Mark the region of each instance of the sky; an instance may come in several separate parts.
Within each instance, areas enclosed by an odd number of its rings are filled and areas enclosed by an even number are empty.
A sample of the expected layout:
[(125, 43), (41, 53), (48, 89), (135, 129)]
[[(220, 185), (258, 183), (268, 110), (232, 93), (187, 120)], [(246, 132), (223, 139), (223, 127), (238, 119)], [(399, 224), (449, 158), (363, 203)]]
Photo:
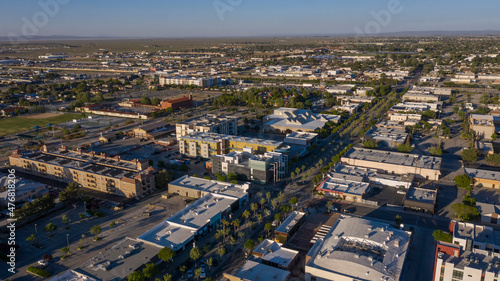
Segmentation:
[(0, 12), (0, 36), (30, 35), (45, 36), (55, 35), (97, 37), (156, 37), (167, 38), (190, 37), (225, 37), (330, 35), (355, 34), (376, 35), (382, 33), (414, 31), (483, 31), (500, 30), (500, 0), (359, 0), (232, 0), (145, 0), (141, 1), (121, 0), (18, 0), (14, 1), (2, 0)]

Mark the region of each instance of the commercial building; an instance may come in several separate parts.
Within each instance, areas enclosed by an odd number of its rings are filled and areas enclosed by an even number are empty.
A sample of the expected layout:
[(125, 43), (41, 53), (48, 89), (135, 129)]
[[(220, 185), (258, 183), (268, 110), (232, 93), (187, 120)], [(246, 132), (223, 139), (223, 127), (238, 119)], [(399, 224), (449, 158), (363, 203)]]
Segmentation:
[(84, 274), (78, 272), (74, 270), (68, 270), (64, 272), (49, 279), (49, 281), (97, 281), (97, 279), (92, 278)]
[[(14, 181), (5, 174), (0, 174), (0, 206), (6, 208), (10, 202), (11, 203), (24, 202), (44, 196), (48, 192), (46, 184), (36, 182), (29, 180), (16, 177)], [(14, 189), (8, 189), (9, 185), (14, 186)], [(15, 196), (10, 196), (8, 195), (14, 191)], [(9, 198), (14, 198), (15, 201), (10, 201)]]
[(405, 174), (413, 174), (420, 178), (432, 180), (438, 180), (441, 174), (440, 170), (442, 163), (442, 159), (438, 157), (426, 156), (414, 154), (401, 153), (359, 148), (352, 148), (341, 158), (341, 162), (347, 165), (364, 167), (369, 168), (376, 169), (381, 172), (392, 174), (404, 175)]
[(156, 171), (153, 167), (149, 167), (148, 161), (140, 161), (136, 159), (131, 161), (127, 161), (123, 160), (118, 156), (111, 158), (105, 154), (97, 155), (92, 152), (88, 153), (84, 153), (80, 150), (76, 151), (69, 151), (64, 147), (49, 152), (46, 146), (43, 146), (40, 151), (30, 152), (24, 152), (17, 150), (9, 156), (10, 164), (20, 171), (60, 181), (70, 182), (74, 182), (83, 187), (103, 192), (130, 198), (139, 198), (156, 190), (155, 183), (155, 175)]
[(407, 209), (433, 214), (434, 215), (437, 196), (437, 190), (433, 190), (424, 188), (414, 187), (410, 187), (404, 200), (404, 208)]
[(172, 76), (170, 77), (160, 77), (159, 80), (159, 84), (162, 85), (186, 85), (191, 86), (189, 85), (200, 87), (208, 87), (215, 86), (221, 83), (221, 77), (204, 77), (182, 76)]
[(474, 186), (479, 187), (496, 188), (500, 188), (500, 171), (494, 171), (479, 169), (469, 168), (465, 168), (465, 172), (468, 176), (472, 178), (472, 182)]
[(178, 123), (176, 125), (176, 135), (178, 139), (183, 136), (185, 136), (197, 132), (206, 132), (222, 134), (229, 135), (237, 135), (238, 119), (237, 117), (223, 116), (219, 116), (212, 114), (208, 114), (206, 115), (189, 121)]
[(413, 182), (415, 176), (412, 174), (395, 175), (383, 173), (379, 172), (379, 170), (375, 168), (368, 168), (356, 166), (338, 164), (332, 168), (332, 173), (351, 175), (361, 177), (363, 178), (362, 182), (368, 182), (372, 185), (388, 186), (393, 187), (409, 189)]
[(375, 97), (365, 96), (335, 96), (336, 99), (341, 101), (342, 106), (343, 105), (352, 104), (362, 104), (367, 103), (371, 104), (373, 101)]
[(227, 196), (237, 198), (243, 203), (247, 198), (250, 185), (246, 184), (241, 185), (211, 180), (185, 175), (173, 181), (168, 184), (168, 193), (176, 193), (182, 196), (199, 199), (208, 194), (213, 193)]
[(223, 273), (223, 277), (228, 279), (230, 281), (265, 281), (269, 280), (278, 281), (288, 281), (291, 274), (289, 271), (277, 268), (249, 260), (234, 274)]
[(293, 211), (275, 230), (274, 235), (275, 233), (275, 239), (274, 237), (275, 242), (280, 243), (284, 243), (288, 241), (297, 231), (304, 222), (305, 220), (305, 212)]
[(500, 117), (491, 115), (471, 114), (469, 118), (470, 129), (474, 131), (476, 135), (487, 140), (492, 140), (492, 135), (496, 133), (496, 134), (500, 134)]
[(389, 120), (397, 122), (402, 123), (406, 126), (412, 126), (418, 123), (422, 120), (422, 115), (418, 114), (400, 113), (394, 112), (390, 112), (392, 113), (388, 113)]
[(341, 281), (364, 280), (381, 280), (392, 281), (401, 280), (411, 238), (411, 233), (394, 228), (388, 224), (382, 223), (360, 218), (350, 217), (340, 217), (323, 239), (319, 238), (306, 256), (305, 273), (305, 281), (315, 280), (320, 281), (332, 280)]
[(368, 130), (363, 137), (363, 140), (376, 142), (377, 146), (381, 147), (396, 148), (398, 145), (405, 144), (409, 141), (409, 135), (406, 130), (390, 128), (383, 126), (375, 126)]
[(175, 110), (181, 108), (186, 108), (191, 107), (193, 102), (192, 98), (192, 94), (188, 96), (186, 98), (186, 96), (179, 98), (172, 99), (168, 99), (161, 101), (160, 105), (161, 109), (166, 109), (171, 108)]
[(403, 94), (403, 99), (404, 101), (423, 102), (438, 102), (439, 100), (439, 96), (432, 94), (434, 93), (426, 92), (407, 92), (404, 96)]
[(366, 195), (369, 191), (370, 187), (370, 183), (366, 182), (363, 182), (363, 177), (351, 175), (334, 173), (330, 173), (326, 178), (316, 189), (317, 192), (321, 192), (330, 197), (338, 198), (345, 201), (356, 202), (362, 202)]
[(450, 88), (430, 87), (414, 86), (413, 86), (406, 92), (413, 93), (430, 93), (439, 96), (451, 96), (452, 92), (452, 89)]
[(155, 140), (164, 137), (173, 132), (174, 132), (174, 127), (170, 125), (170, 124), (163, 121), (152, 123), (146, 125), (142, 125), (134, 129), (133, 128), (133, 133), (134, 137), (141, 138), (143, 138), (151, 140)]
[(477, 225), (471, 223), (452, 221), (450, 224), (450, 232), (453, 234), (452, 243), (438, 241), (436, 251), (433, 281), (477, 280), (492, 281), (497, 280), (500, 273), (500, 232), (489, 226)]
[(297, 132), (293, 132), (291, 133), (286, 135), (285, 140), (284, 138), (284, 143), (288, 144), (292, 144), (308, 146), (315, 143), (317, 141), (318, 135), (319, 134), (313, 133)]
[(265, 152), (264, 154), (254, 155), (252, 148), (244, 148), (244, 152), (235, 151), (222, 155), (214, 155), (211, 157), (212, 163), (212, 172), (227, 175), (231, 173), (238, 175), (239, 180), (256, 182), (260, 183), (275, 182), (282, 180), (286, 177), (288, 169), (288, 156), (284, 154), (276, 152)]
[(185, 208), (138, 237), (139, 240), (159, 248), (169, 247), (178, 252), (183, 251), (188, 243), (195, 241), (203, 235), (217, 228), (222, 219), (226, 218), (235, 210), (240, 206), (240, 199), (235, 197), (216, 193), (209, 193), (199, 199)]
[(395, 105), (394, 105), (389, 109), (388, 114), (393, 113), (417, 113), (424, 112), (428, 110), (436, 111), (440, 109), (442, 105), (442, 103), (441, 102), (431, 103), (427, 103), (407, 102), (402, 102), (404, 103), (399, 103)]
[(271, 140), (266, 140), (239, 136), (235, 136), (212, 133), (196, 132), (189, 135), (183, 136), (179, 138), (179, 153), (193, 157), (199, 156), (205, 158), (211, 158), (212, 155), (216, 155), (225, 154), (234, 151), (243, 151), (244, 148), (252, 148), (253, 152), (262, 154), (266, 152), (273, 152), (278, 148), (282, 146), (283, 142)]
[[(157, 255), (160, 249), (138, 240), (129, 238), (126, 238), (106, 249), (102, 249), (98, 254), (74, 270), (76, 274), (85, 276), (90, 279), (79, 279), (82, 280), (93, 280), (108, 281), (125, 280), (130, 274), (138, 269), (142, 268), (145, 264), (150, 262), (155, 263), (159, 262)], [(74, 280), (72, 279), (58, 279), (61, 280)]]
[(500, 206), (498, 205), (479, 202), (476, 202), (476, 207), (480, 213), (481, 217), (481, 221), (482, 223), (493, 224), (497, 225), (500, 224), (500, 219), (499, 221), (500, 213)]
[(313, 132), (317, 129), (323, 128), (327, 122), (338, 123), (341, 117), (337, 115), (317, 114), (313, 113), (309, 110), (290, 108), (279, 108), (274, 110), (274, 113), (263, 118), (264, 127), (264, 131), (271, 132), (285, 132), (290, 131)]
[(294, 250), (283, 247), (279, 244), (272, 240), (268, 239), (264, 239), (262, 242), (253, 249), (251, 259), (257, 262), (277, 268), (285, 270), (291, 271), (296, 264), (299, 252)]

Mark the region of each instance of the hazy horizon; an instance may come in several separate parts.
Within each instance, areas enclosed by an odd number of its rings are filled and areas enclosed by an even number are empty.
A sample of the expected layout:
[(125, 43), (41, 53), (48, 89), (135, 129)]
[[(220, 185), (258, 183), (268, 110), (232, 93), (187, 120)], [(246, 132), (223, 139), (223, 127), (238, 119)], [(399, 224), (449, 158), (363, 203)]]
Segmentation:
[(500, 7), (500, 2), (480, 0), (471, 5), (470, 1), (458, 0), (443, 0), (438, 2), (430, 0), (413, 1), (409, 0), (393, 0), (377, 1), (363, 0), (342, 2), (321, 0), (307, 2), (295, 0), (281, 1), (216, 0), (212, 1), (193, 0), (188, 2), (151, 0), (139, 3), (127, 0), (121, 1), (113, 0), (102, 2), (91, 0), (85, 2), (66, 0), (28, 0), (21, 3), (17, 1), (4, 3), (4, 7), (0, 13), (4, 23), (0, 27), (0, 37), (25, 36), (62, 36), (124, 38), (206, 38), (239, 37), (302, 36), (326, 36), (359, 35), (376, 36), (380, 34), (399, 33), (466, 32), (499, 32), (500, 21), (496, 14)]

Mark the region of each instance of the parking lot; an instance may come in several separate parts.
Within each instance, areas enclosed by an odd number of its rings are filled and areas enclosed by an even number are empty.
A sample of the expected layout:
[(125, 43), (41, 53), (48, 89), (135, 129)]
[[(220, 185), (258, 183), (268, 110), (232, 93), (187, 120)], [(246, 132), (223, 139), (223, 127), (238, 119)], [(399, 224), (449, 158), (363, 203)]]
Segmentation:
[[(80, 219), (80, 214), (85, 212), (82, 203), (75, 207), (71, 207), (36, 222), (36, 231), (34, 222), (16, 231), (16, 242), (20, 245), (17, 264), (19, 275), (24, 276), (26, 267), (31, 265), (38, 266), (36, 262), (45, 254), (51, 254), (54, 258), (46, 268), (50, 272), (60, 272), (80, 265), (95, 255), (96, 251), (109, 247), (126, 237), (136, 238), (146, 231), (185, 207), (184, 197), (174, 196), (167, 199), (160, 198), (163, 191), (156, 193), (142, 201), (121, 211), (114, 211), (103, 206), (98, 209), (105, 217), (98, 217), (92, 216), (84, 219)], [(36, 248), (26, 241), (31, 234), (35, 234), (43, 246), (43, 249)], [(97, 241), (93, 240), (94, 236), (90, 235), (90, 228), (95, 225), (101, 225), (102, 231), (98, 236), (102, 238)], [(0, 267), (1, 272), (0, 277), (16, 280), (16, 275), (8, 277), (6, 264), (2, 263)], [(67, 245), (69, 240), (71, 254), (64, 260), (60, 260), (63, 255), (59, 250)], [(58, 225), (57, 229), (51, 233), (44, 231), (44, 227), (50, 222)], [(62, 221), (62, 215), (68, 216), (71, 222), (66, 226)], [(28, 279), (25, 275), (23, 280), (37, 280), (35, 277)], [(112, 221), (117, 222), (114, 227), (109, 226)], [(83, 246), (82, 250), (77, 250), (77, 246)]]

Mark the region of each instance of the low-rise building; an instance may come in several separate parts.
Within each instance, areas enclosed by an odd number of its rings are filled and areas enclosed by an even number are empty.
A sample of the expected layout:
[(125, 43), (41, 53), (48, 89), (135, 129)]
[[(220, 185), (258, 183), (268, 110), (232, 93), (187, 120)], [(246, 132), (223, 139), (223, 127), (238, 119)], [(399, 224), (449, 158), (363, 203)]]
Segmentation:
[(484, 223), (493, 224), (497, 225), (500, 224), (500, 219), (499, 221), (500, 213), (500, 206), (498, 205), (486, 203), (478, 202), (476, 202), (476, 207), (480, 213), (481, 217), (481, 222)]
[(60, 181), (70, 182), (74, 182), (83, 187), (103, 192), (130, 198), (139, 198), (156, 190), (155, 181), (155, 175), (156, 171), (153, 167), (149, 167), (148, 161), (140, 161), (136, 159), (131, 161), (127, 161), (123, 160), (118, 156), (112, 158), (105, 154), (97, 155), (93, 152), (88, 153), (84, 153), (80, 150), (76, 151), (70, 151), (64, 147), (49, 152), (47, 147), (43, 146), (40, 151), (30, 152), (25, 152), (17, 150), (9, 157), (10, 165), (15, 167), (20, 171)]
[(263, 118), (264, 127), (264, 131), (273, 132), (301, 131), (302, 132), (313, 132), (317, 129), (323, 128), (327, 122), (338, 123), (341, 117), (337, 115), (319, 114), (313, 113), (309, 110), (290, 108), (279, 108), (274, 110), (274, 113)]
[[(126, 238), (106, 249), (102, 249), (98, 254), (74, 270), (78, 275), (78, 279), (82, 275), (90, 279), (79, 279), (82, 280), (95, 280), (108, 281), (125, 280), (132, 272), (143, 267), (148, 262), (156, 263), (160, 262), (157, 256), (160, 248), (156, 247), (135, 239)], [(72, 279), (61, 279), (64, 280), (74, 280)]]
[(439, 96), (432, 94), (434, 93), (426, 92), (408, 92), (404, 95), (403, 96), (403, 100), (407, 101), (420, 102), (438, 102), (439, 100)]
[(238, 175), (239, 180), (256, 182), (260, 183), (275, 182), (282, 180), (287, 175), (288, 167), (288, 156), (278, 152), (265, 152), (264, 154), (254, 155), (252, 148), (246, 148), (243, 152), (235, 151), (222, 155), (214, 155), (211, 157), (212, 163), (212, 172), (226, 175), (233, 173)]
[(374, 141), (378, 146), (382, 147), (395, 148), (399, 145), (408, 143), (409, 134), (405, 130), (390, 128), (382, 126), (375, 126), (368, 130), (363, 137), (363, 140)]
[(189, 121), (178, 123), (176, 125), (176, 135), (178, 139), (183, 136), (191, 134), (195, 132), (208, 132), (229, 135), (237, 135), (238, 119), (237, 117), (223, 116), (219, 116), (212, 114), (208, 114), (206, 115)]
[[(8, 177), (8, 175), (4, 174), (0, 174), (0, 206), (7, 208), (9, 203), (13, 203), (24, 202), (41, 197), (48, 192), (46, 184), (40, 183), (25, 179), (19, 178), (13, 179)], [(14, 187), (13, 189), (9, 189), (9, 185)], [(10, 201), (10, 198), (14, 198), (15, 201)], [(12, 196), (13, 193), (16, 196)]]
[(233, 197), (239, 199), (242, 203), (247, 200), (248, 193), (247, 192), (250, 187), (249, 183), (241, 185), (211, 180), (185, 175), (173, 181), (168, 184), (168, 191), (171, 193), (176, 193), (182, 196), (199, 199), (208, 194), (213, 193)]
[(288, 144), (292, 144), (308, 146), (315, 143), (318, 137), (318, 134), (314, 133), (298, 132), (293, 132), (291, 133), (286, 135), (285, 140), (284, 138), (284, 143)]
[(500, 134), (500, 117), (491, 115), (471, 114), (469, 118), (470, 129), (474, 131), (476, 135), (487, 140), (492, 140), (493, 134)]
[(363, 177), (351, 175), (335, 173), (330, 173), (326, 178), (316, 189), (317, 192), (323, 193), (327, 196), (337, 198), (341, 200), (352, 202), (362, 202), (366, 195), (370, 189), (370, 182), (365, 182)]
[(360, 148), (352, 148), (341, 158), (341, 162), (347, 165), (364, 167), (376, 169), (384, 173), (401, 175), (408, 174), (413, 174), (420, 178), (432, 180), (438, 180), (441, 174), (442, 159), (438, 157), (427, 156), (421, 155), (377, 150)]
[(262, 281), (266, 280), (281, 281), (288, 281), (291, 274), (289, 271), (277, 268), (263, 264), (253, 261), (247, 261), (236, 273), (232, 274), (227, 273), (223, 273), (223, 277), (230, 281)]
[(252, 254), (253, 255), (252, 259), (257, 262), (277, 268), (285, 270), (291, 271), (296, 264), (298, 259), (299, 252), (294, 250), (283, 247), (279, 244), (272, 240), (268, 239), (264, 239), (262, 242), (253, 249)]
[(465, 172), (468, 176), (472, 178), (472, 182), (474, 186), (479, 187), (496, 188), (500, 188), (500, 171), (496, 171), (480, 169), (469, 168), (465, 168)]
[(158, 122), (150, 123), (146, 125), (141, 125), (133, 130), (134, 137), (155, 140), (166, 136), (173, 132), (174, 132), (175, 128), (168, 123), (164, 122), (165, 121), (162, 121)]
[(409, 189), (412, 184), (414, 179), (414, 175), (410, 174), (396, 175), (383, 173), (379, 170), (375, 168), (368, 168), (356, 166), (338, 164), (331, 169), (333, 173), (350, 175), (362, 177), (364, 182), (368, 182), (372, 185), (386, 186)]
[(407, 102), (402, 102), (404, 103), (399, 103), (395, 105), (394, 105), (389, 109), (388, 114), (395, 112), (396, 113), (417, 113), (424, 112), (428, 110), (437, 111), (441, 108), (443, 102), (429, 103)]
[(238, 209), (240, 205), (240, 199), (236, 197), (215, 193), (209, 193), (207, 194), (185, 208), (138, 237), (139, 240), (159, 248), (168, 247), (177, 252), (183, 251), (189, 243), (197, 239), (216, 228), (220, 225), (222, 219), (227, 218), (233, 211)]
[(415, 187), (410, 187), (408, 191), (404, 200), (404, 204), (403, 205), (405, 209), (408, 209), (427, 213), (434, 214), (435, 210), (437, 195), (437, 190)]
[(160, 77), (159, 80), (159, 84), (162, 85), (191, 85), (201, 87), (208, 87), (215, 86), (221, 83), (221, 77), (204, 77), (182, 76), (170, 76), (168, 77)]
[(388, 224), (360, 218), (350, 217), (341, 217), (335, 223), (324, 238), (319, 238), (306, 256), (305, 275), (305, 281), (320, 280), (353, 281), (351, 280), (377, 280), (396, 281), (401, 279), (409, 248), (412, 233), (394, 228)]
[(62, 273), (51, 278), (49, 281), (97, 281), (97, 279), (92, 278), (82, 273), (80, 273), (75, 270), (67, 270)]
[(160, 106), (162, 109), (166, 109), (171, 108), (174, 110), (181, 108), (186, 108), (191, 107), (193, 103), (192, 96), (193, 95), (190, 95), (186, 97), (186, 96), (178, 98), (172, 99), (168, 99), (161, 101)]
[(304, 222), (305, 220), (305, 212), (293, 211), (274, 231), (275, 236), (274, 240), (279, 243), (284, 243), (288, 241), (297, 231)]
[(388, 113), (389, 120), (391, 121), (400, 122), (404, 124), (406, 126), (412, 126), (418, 123), (422, 120), (422, 115), (418, 114), (400, 113), (394, 112), (390, 112), (392, 113)]

